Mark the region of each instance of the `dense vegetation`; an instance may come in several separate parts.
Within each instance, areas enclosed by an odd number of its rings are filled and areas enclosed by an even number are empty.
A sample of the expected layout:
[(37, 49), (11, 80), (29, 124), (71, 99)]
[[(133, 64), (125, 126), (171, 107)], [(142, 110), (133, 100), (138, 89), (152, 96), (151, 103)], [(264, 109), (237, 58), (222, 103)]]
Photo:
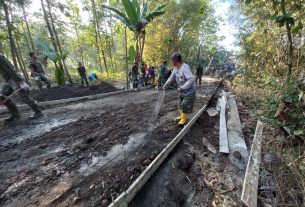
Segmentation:
[[(0, 53), (4, 53), (13, 63), (17, 71), (22, 72), (26, 78), (30, 80), (28, 65), (29, 58), (28, 53), (34, 50), (39, 55), (39, 59), (45, 64), (50, 74), (62, 84), (66, 81), (72, 82), (76, 75), (76, 69), (78, 61), (84, 63), (90, 71), (98, 72), (104, 79), (110, 79), (122, 81), (125, 77), (126, 72), (133, 62), (143, 60), (149, 65), (160, 65), (163, 61), (168, 59), (173, 52), (180, 51), (188, 63), (193, 66), (200, 62), (206, 67), (213, 56), (215, 64), (225, 63), (227, 51), (218, 45), (219, 39), (216, 34), (219, 28), (221, 19), (216, 16), (212, 5), (213, 1), (205, 0), (166, 0), (162, 1), (116, 0), (35, 0), (35, 3), (39, 2), (41, 9), (34, 14), (30, 13), (33, 0), (0, 0)], [(305, 115), (304, 111), (305, 103), (305, 45), (304, 23), (305, 19), (305, 0), (247, 0), (231, 1), (230, 12), (230, 26), (238, 29), (237, 40), (238, 49), (235, 53), (238, 75), (233, 81), (234, 88), (250, 105), (261, 119), (276, 126), (281, 127), (286, 134), (286, 140), (282, 140), (288, 147), (280, 150), (285, 162), (292, 163), (299, 179), (304, 180), (304, 169)], [(44, 61), (47, 55), (50, 61)]]
[[(163, 61), (168, 59), (172, 52), (180, 50), (189, 62), (202, 61), (206, 63), (217, 50), (217, 39), (216, 35), (218, 24), (212, 7), (207, 0), (178, 1), (172, 0), (162, 1), (133, 1), (125, 0), (119, 1), (85, 0), (81, 1), (71, 0), (60, 1), (52, 0), (40, 0), (41, 10), (33, 15), (29, 13), (32, 5), (32, 0), (0, 0), (0, 7), (0, 52), (6, 54), (13, 62), (16, 70), (23, 72), (26, 78), (28, 78), (26, 71), (28, 67), (27, 63), (29, 59), (28, 55), (29, 51), (36, 51), (42, 63), (46, 54), (50, 61), (45, 62), (53, 76), (55, 67), (64, 72), (66, 79), (72, 81), (70, 73), (73, 75), (78, 62), (82, 62), (89, 68), (96, 71), (109, 78), (117, 77), (122, 78), (126, 70), (126, 50), (130, 65), (135, 59), (143, 56), (143, 60), (150, 65), (160, 65)], [(125, 30), (126, 26), (127, 44), (125, 40)]]

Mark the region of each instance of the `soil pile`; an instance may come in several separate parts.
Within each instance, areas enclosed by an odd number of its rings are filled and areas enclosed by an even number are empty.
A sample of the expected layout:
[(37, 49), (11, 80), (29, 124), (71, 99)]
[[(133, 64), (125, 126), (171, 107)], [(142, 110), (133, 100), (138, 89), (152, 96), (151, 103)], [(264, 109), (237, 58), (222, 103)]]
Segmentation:
[[(119, 90), (111, 84), (104, 82), (101, 83), (97, 85), (95, 85), (83, 86), (75, 84), (71, 85), (59, 86), (52, 87), (49, 91), (45, 88), (43, 89), (43, 93), (36, 89), (30, 92), (33, 99), (39, 102), (58, 100), (72, 98), (85, 96), (98, 94), (103, 93), (113, 92)], [(21, 101), (17, 95), (16, 98), (14, 98), (17, 103), (21, 103)]]

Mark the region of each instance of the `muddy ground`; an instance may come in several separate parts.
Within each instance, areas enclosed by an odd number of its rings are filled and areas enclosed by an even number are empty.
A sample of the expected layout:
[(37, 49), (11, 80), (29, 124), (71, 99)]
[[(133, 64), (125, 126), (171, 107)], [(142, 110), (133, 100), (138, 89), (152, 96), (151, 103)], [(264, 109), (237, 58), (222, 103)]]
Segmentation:
[[(64, 99), (79, 97), (93, 95), (103, 93), (113, 92), (118, 90), (119, 89), (110, 84), (105, 82), (100, 82), (102, 83), (87, 86), (83, 86), (78, 84), (67, 85), (63, 86), (55, 86), (53, 87), (49, 90), (44, 87), (42, 94), (38, 89), (31, 90), (31, 95), (33, 99), (39, 102), (50, 101)], [(20, 99), (19, 99), (17, 95), (14, 99), (17, 103), (22, 103)]]
[[(182, 129), (174, 122), (177, 106), (177, 95), (174, 91), (168, 92), (157, 121), (153, 121), (152, 112), (159, 93), (153, 89), (138, 92), (108, 97), (103, 99), (78, 103), (51, 109), (44, 111), (45, 117), (35, 120), (28, 119), (28, 114), (24, 114), (22, 120), (14, 125), (1, 128), (0, 135), (0, 206), (105, 206), (128, 187), (155, 157), (175, 136)], [(210, 79), (205, 85), (199, 88), (194, 113), (198, 111), (207, 101), (217, 86), (217, 80)]]
[[(218, 153), (219, 139), (219, 116), (211, 117), (205, 112), (203, 114), (192, 127), (189, 132), (171, 154), (140, 192), (136, 196), (129, 206), (134, 207), (165, 207), (169, 206), (180, 207), (229, 206), (242, 206), (239, 200), (241, 191), (244, 171), (241, 171), (232, 165), (226, 156)], [(209, 107), (215, 107), (217, 100), (217, 94), (210, 104)], [(206, 147), (204, 139), (212, 146), (213, 150), (211, 151)], [(221, 88), (218, 93), (223, 89)]]

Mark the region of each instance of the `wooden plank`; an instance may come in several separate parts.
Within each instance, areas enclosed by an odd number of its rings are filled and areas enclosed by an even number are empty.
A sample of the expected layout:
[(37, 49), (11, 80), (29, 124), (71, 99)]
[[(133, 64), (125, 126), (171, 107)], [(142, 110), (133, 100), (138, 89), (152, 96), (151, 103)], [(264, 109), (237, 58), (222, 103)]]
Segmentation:
[[(161, 152), (153, 161), (141, 174), (132, 184), (132, 185), (111, 203), (108, 207), (126, 207), (129, 205), (128, 204), (141, 189), (159, 167), (161, 165), (171, 152), (181, 140), (190, 129), (192, 126), (202, 114), (206, 109), (208, 104), (217, 90), (218, 89), (216, 89), (206, 105), (204, 105), (202, 109), (198, 112), (180, 132)], [(220, 82), (218, 86), (219, 86), (221, 82)]]
[(263, 130), (263, 123), (260, 121), (258, 121), (252, 146), (249, 159), (246, 170), (245, 178), (244, 180), (241, 199), (244, 204), (249, 207), (256, 207), (257, 205), (257, 192), (258, 188), (259, 172), (261, 160), (261, 146)]
[(220, 109), (220, 118), (219, 135), (219, 149), (220, 153), (224, 153), (228, 154), (229, 152), (228, 140), (227, 135), (226, 117), (226, 94), (223, 90), (223, 93), (221, 99), (218, 99), (218, 101)]
[(229, 158), (232, 164), (242, 170), (245, 170), (248, 161), (249, 155), (246, 144), (244, 139), (238, 110), (236, 102), (234, 98), (230, 97), (228, 100), (228, 103), (230, 108), (228, 114), (227, 128), (228, 132), (228, 140), (230, 153)]

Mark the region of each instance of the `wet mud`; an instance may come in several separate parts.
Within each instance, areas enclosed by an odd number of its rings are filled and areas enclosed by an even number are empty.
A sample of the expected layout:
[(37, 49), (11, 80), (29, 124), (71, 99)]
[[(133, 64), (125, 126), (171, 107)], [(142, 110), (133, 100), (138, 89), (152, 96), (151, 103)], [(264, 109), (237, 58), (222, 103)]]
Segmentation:
[[(128, 187), (153, 160), (164, 147), (178, 134), (181, 129), (174, 120), (177, 109), (177, 94), (173, 90), (167, 93), (157, 121), (151, 121), (155, 102), (159, 98), (159, 93), (149, 90), (133, 94), (128, 94), (110, 97), (104, 99), (82, 103), (76, 103), (59, 108), (47, 110), (45, 117), (34, 121), (26, 119), (10, 128), (2, 128), (0, 132), (0, 206), (106, 206)], [(194, 112), (198, 111), (207, 101), (217, 86), (216, 82), (211, 82), (199, 89)], [(40, 122), (40, 130), (36, 129)]]
[[(33, 99), (39, 102), (58, 100), (72, 98), (86, 96), (98, 94), (103, 93), (113, 92), (118, 90), (119, 89), (109, 83), (104, 82), (94, 85), (84, 86), (77, 84), (68, 85), (62, 86), (55, 86), (48, 90), (48, 89), (44, 88), (42, 93), (37, 89), (31, 90), (30, 94)], [(20, 99), (19, 99), (17, 95), (14, 99), (17, 103), (22, 103)]]

